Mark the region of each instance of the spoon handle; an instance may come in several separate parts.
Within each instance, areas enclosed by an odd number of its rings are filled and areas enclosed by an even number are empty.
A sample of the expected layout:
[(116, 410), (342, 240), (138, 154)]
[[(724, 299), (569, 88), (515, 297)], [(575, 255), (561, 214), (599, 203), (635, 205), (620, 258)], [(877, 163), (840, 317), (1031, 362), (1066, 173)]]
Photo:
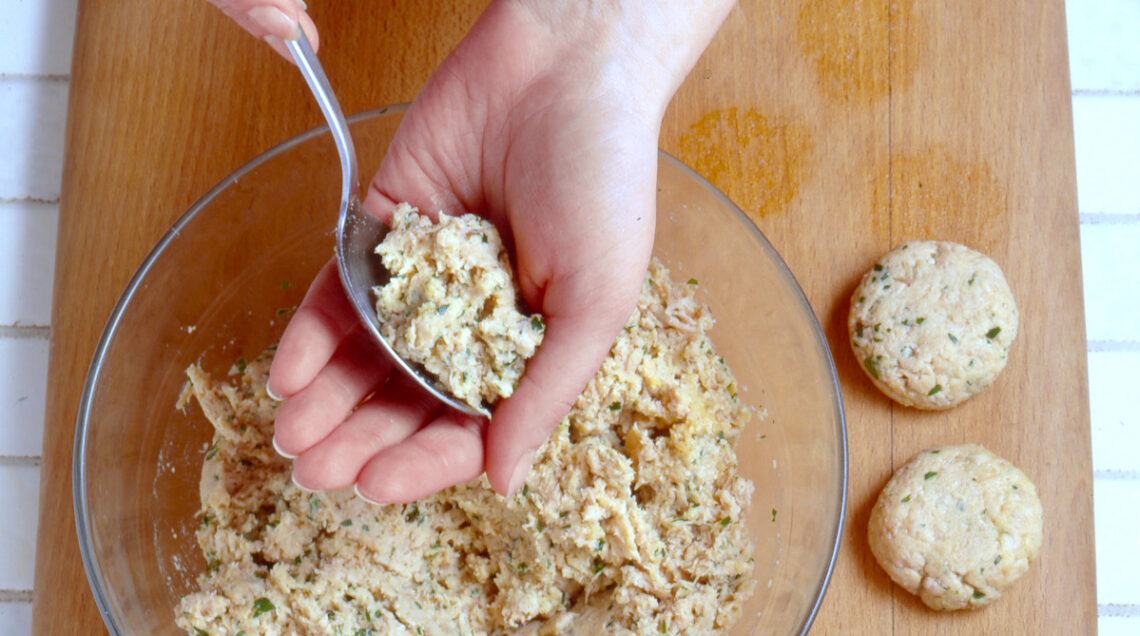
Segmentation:
[(316, 54), (302, 30), (297, 39), (284, 41), (303, 76), (328, 124), (336, 146), (342, 167), (342, 200), (348, 200), (349, 196), (355, 196), (359, 182), (355, 149), (344, 114), (324, 72)]

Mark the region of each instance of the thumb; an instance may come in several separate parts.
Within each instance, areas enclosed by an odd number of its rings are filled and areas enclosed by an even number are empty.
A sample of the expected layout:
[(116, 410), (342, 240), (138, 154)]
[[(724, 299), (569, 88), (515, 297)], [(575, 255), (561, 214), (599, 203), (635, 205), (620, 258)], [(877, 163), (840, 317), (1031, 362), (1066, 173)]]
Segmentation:
[[(527, 362), (526, 370), (513, 394), (497, 406), (487, 430), (485, 472), (494, 489), (505, 495), (511, 495), (521, 487), (531, 466), (536, 451), (571, 408), (589, 381), (594, 377), (635, 306), (641, 275), (629, 277), (636, 283), (631, 289), (612, 290), (609, 298), (576, 304), (578, 309), (568, 314), (547, 314), (544, 340), (533, 358)], [(547, 298), (559, 291), (548, 287)]]

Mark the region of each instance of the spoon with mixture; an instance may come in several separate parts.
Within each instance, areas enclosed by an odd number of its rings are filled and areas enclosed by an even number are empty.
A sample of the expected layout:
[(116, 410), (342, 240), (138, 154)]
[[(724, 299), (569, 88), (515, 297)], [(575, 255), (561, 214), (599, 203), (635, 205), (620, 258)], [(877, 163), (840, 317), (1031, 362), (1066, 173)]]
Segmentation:
[(395, 365), (437, 399), (462, 412), (475, 416), (491, 417), (485, 406), (474, 406), (453, 396), (440, 382), (421, 367), (406, 360), (396, 351), (382, 334), (375, 307), (370, 296), (371, 290), (388, 282), (389, 276), (374, 250), (389, 229), (383, 223), (363, 210), (359, 196), (359, 181), (356, 152), (345, 117), (312, 46), (302, 31), (298, 38), (285, 43), (326, 119), (339, 155), (342, 171), (341, 195), (336, 235), (336, 257), (342, 286), (359, 318)]

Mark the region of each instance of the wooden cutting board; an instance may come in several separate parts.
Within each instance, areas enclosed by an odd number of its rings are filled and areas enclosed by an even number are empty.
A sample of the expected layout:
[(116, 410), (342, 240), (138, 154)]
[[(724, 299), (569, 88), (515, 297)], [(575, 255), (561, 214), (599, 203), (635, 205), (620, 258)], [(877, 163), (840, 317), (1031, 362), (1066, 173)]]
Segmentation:
[[(1087, 378), (1064, 1), (750, 0), (740, 3), (670, 105), (660, 144), (710, 178), (748, 212), (784, 257), (806, 292), (832, 345), (846, 408), (850, 453), (849, 507), (838, 564), (813, 634), (1094, 633), (1096, 616)], [(91, 597), (78, 553), (71, 499), (72, 435), (82, 381), (104, 321), (134, 269), (171, 222), (213, 184), (257, 153), (322, 121), (294, 70), (200, 0), (81, 2), (77, 25), (60, 218), (33, 624), (36, 634), (99, 633), (104, 629)], [(913, 238), (958, 240), (986, 252), (1005, 268), (1024, 321), (1007, 369), (993, 388), (949, 413), (929, 414), (894, 406), (868, 383), (848, 347), (845, 326), (848, 297), (862, 271), (891, 246)], [(979, 441), (1019, 465), (1037, 483), (1046, 514), (1045, 543), (1037, 563), (1008, 596), (984, 611), (939, 615), (893, 585), (869, 555), (865, 527), (874, 497), (894, 468), (928, 445)], [(310, 1), (311, 12), (321, 29), (323, 60), (347, 112), (409, 100), (475, 18), (484, 2)]]

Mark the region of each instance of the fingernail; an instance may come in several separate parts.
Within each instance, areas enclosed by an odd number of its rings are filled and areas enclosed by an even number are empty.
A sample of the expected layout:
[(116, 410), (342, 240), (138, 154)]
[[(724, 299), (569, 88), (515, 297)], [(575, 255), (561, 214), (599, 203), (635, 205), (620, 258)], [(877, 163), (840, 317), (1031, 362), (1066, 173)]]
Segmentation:
[(265, 388), (267, 395), (276, 402), (280, 402), (284, 400), (284, 398), (275, 393), (271, 388), (271, 384), (267, 381)]
[(370, 498), (364, 495), (360, 490), (358, 484), (354, 484), (353, 488), (356, 496), (368, 503), (374, 505), (387, 505), (383, 502), (377, 501)]
[(281, 449), (277, 442), (275, 436), (272, 440), (272, 444), (276, 452), (281, 456), (288, 459), (295, 459), (297, 456), (286, 452)]
[(319, 492), (313, 489), (308, 488), (298, 482), (294, 472), (291, 477), (293, 483), (296, 487), (304, 492), (309, 493)]
[(509, 483), (508, 495), (512, 495), (518, 491), (523, 485), (535, 458), (535, 451), (531, 450), (523, 454), (516, 465)]
[(299, 35), (299, 24), (276, 6), (259, 6), (247, 11), (247, 17), (267, 33), (267, 37), (272, 36), (282, 39), (296, 39)]

